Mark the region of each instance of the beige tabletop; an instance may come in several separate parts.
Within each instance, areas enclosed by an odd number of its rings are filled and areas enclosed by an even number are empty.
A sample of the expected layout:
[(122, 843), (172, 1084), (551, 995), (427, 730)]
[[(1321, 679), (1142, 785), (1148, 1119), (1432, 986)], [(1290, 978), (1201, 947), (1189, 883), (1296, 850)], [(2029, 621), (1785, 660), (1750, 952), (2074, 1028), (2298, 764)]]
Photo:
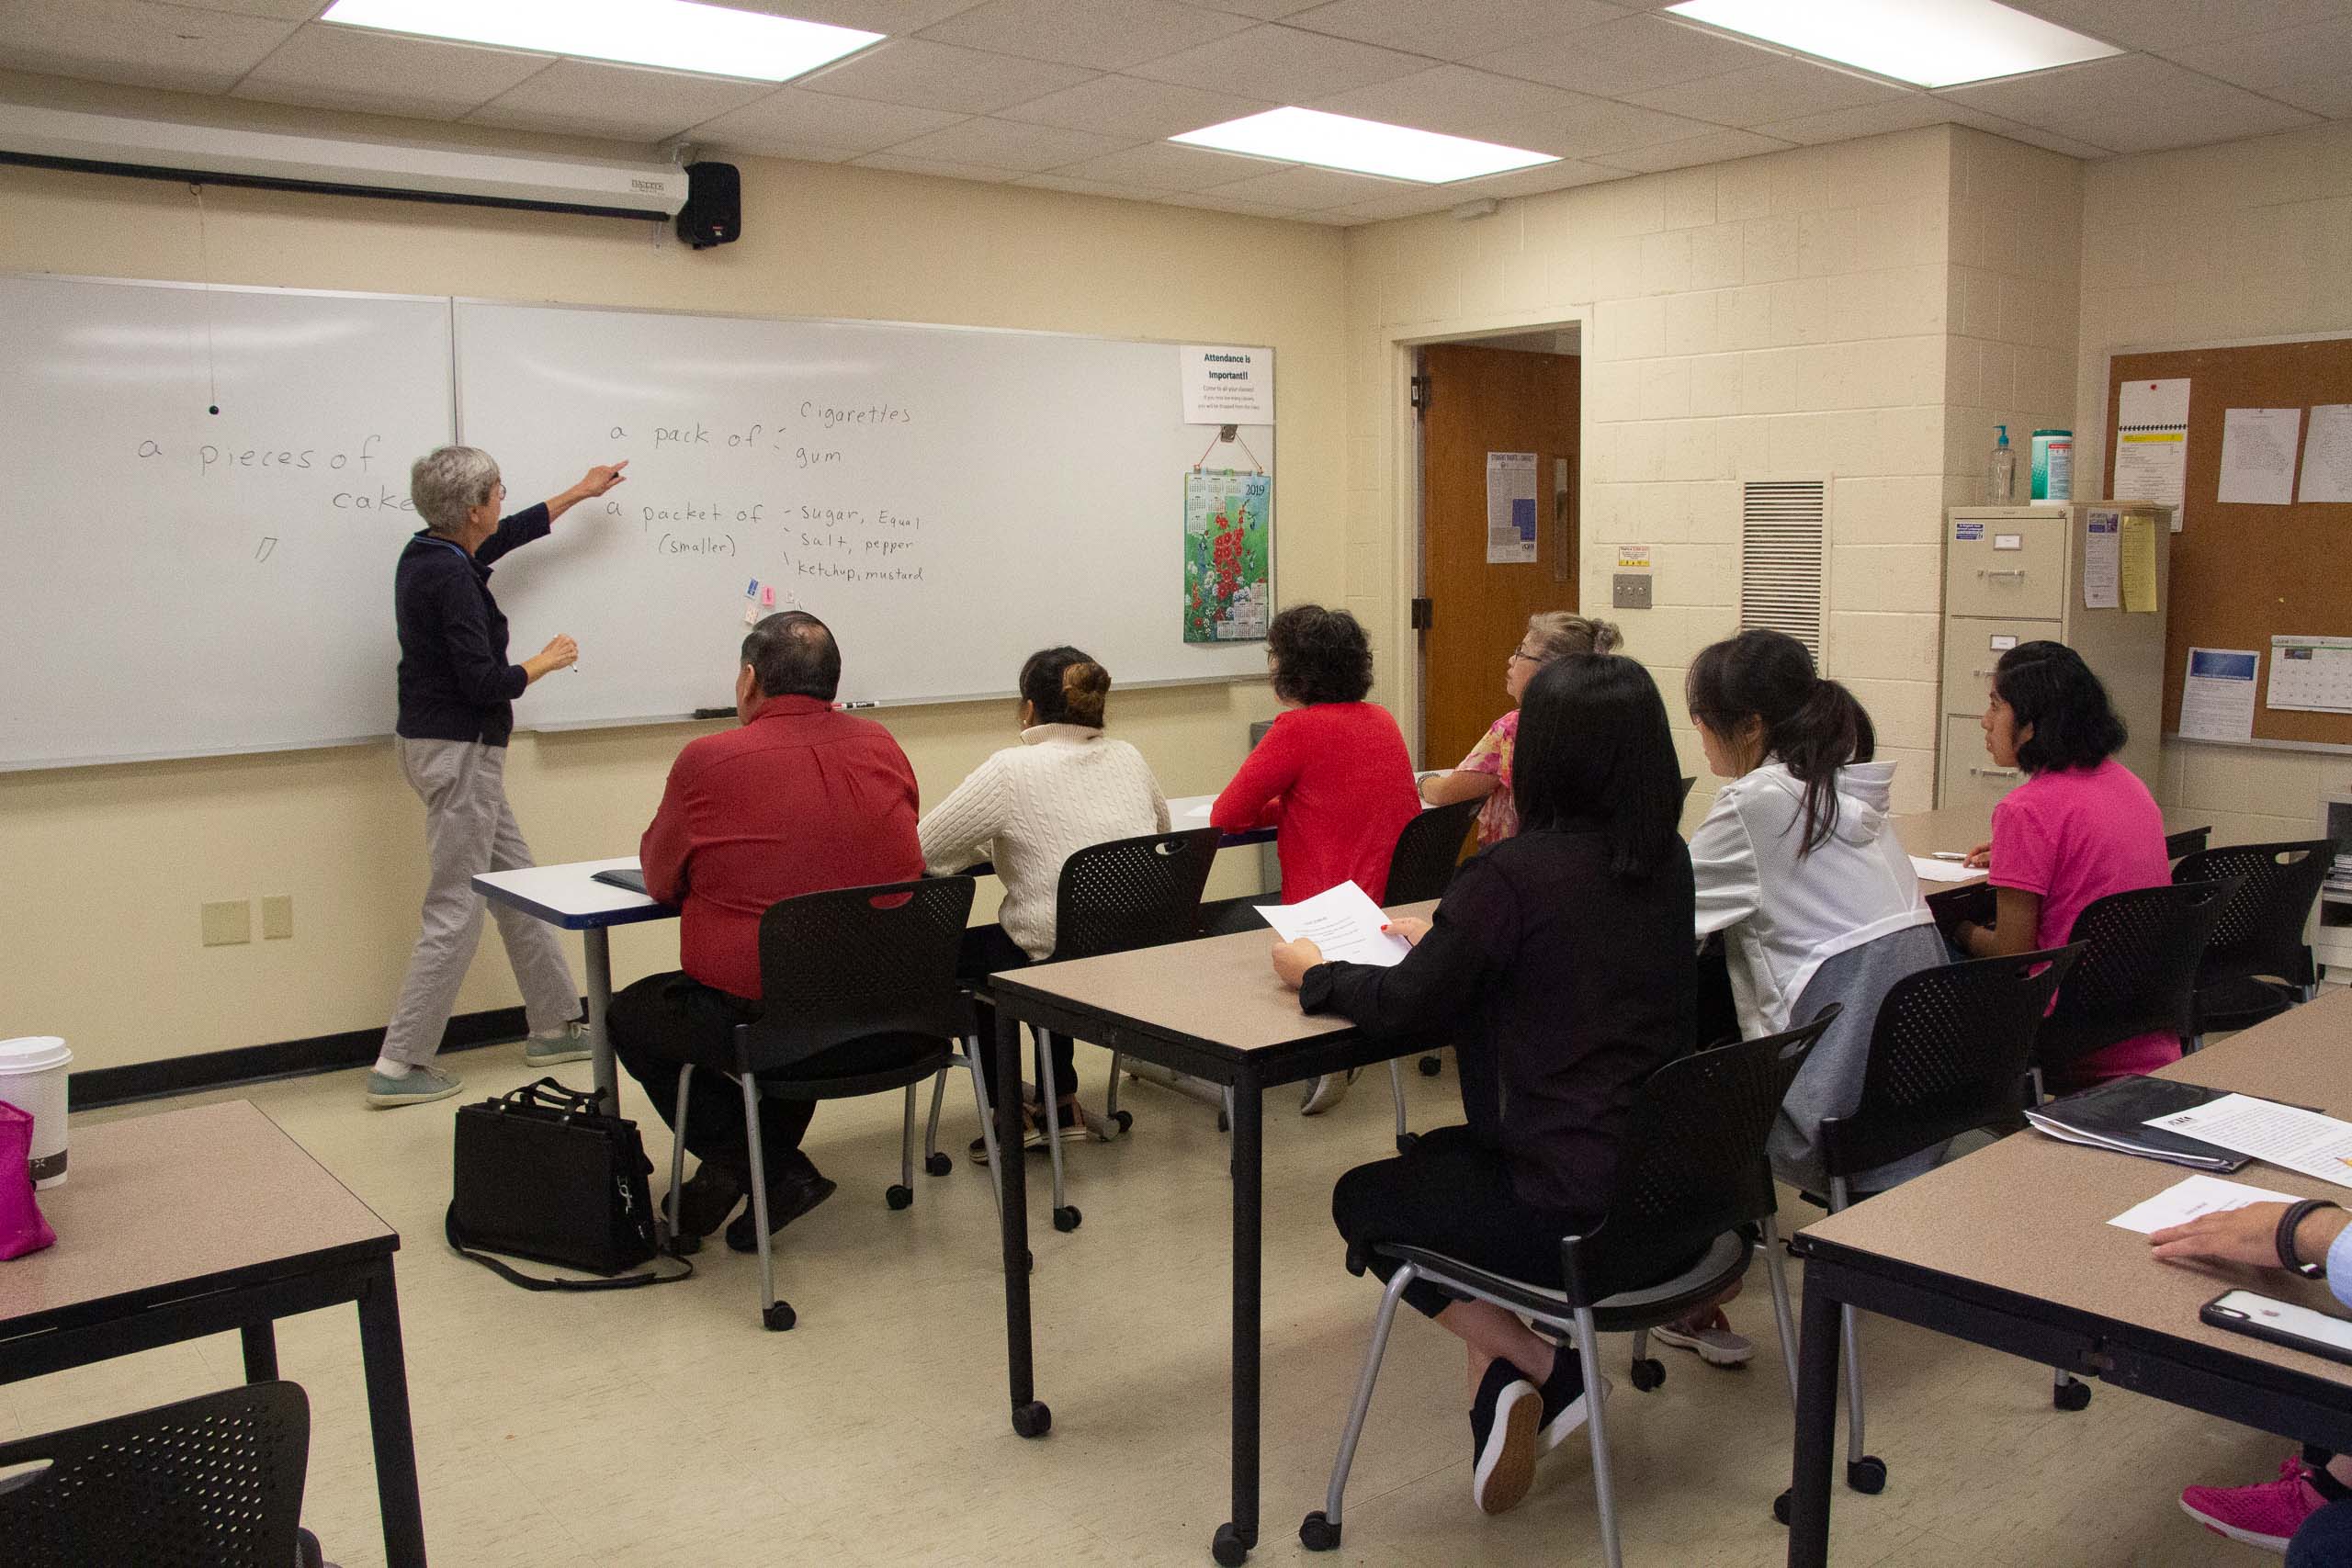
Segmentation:
[(40, 1314), (346, 1248), (389, 1252), (398, 1247), (398, 1235), (250, 1101), (238, 1100), (72, 1129), (70, 1180), (36, 1197), (58, 1240), (51, 1248), (0, 1264), (0, 1335)]
[[(2191, 1173), (2186, 1168), (2064, 1143), (2030, 1132), (2016, 1134), (1806, 1228), (1806, 1237), (2115, 1320), (2352, 1387), (2352, 1367), (2206, 1325), (2197, 1316), (2202, 1303), (2237, 1286), (2340, 1314), (2326, 1287), (2275, 1269), (2155, 1263), (2145, 1237), (2106, 1222)], [(2159, 1075), (2352, 1115), (2352, 992), (2337, 991), (2188, 1057)], [(2352, 1190), (2256, 1161), (2234, 1179), (2279, 1192), (2352, 1202)]]

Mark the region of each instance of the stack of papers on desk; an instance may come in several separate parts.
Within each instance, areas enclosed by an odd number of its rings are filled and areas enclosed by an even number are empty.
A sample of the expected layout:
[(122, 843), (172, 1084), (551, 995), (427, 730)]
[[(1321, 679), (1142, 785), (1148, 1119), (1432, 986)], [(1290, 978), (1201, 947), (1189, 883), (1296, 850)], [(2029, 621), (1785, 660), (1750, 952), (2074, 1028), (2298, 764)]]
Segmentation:
[(2290, 1195), (2205, 1175), (2192, 1175), (2109, 1221), (2110, 1224), (2144, 1235), (2177, 1225), (2208, 1213), (2225, 1212), (2264, 1201), (2293, 1202)]
[(1284, 941), (1308, 940), (1316, 943), (1326, 962), (1351, 962), (1393, 967), (1411, 951), (1402, 937), (1385, 931), (1386, 914), (1351, 880), (1295, 905), (1256, 907), (1258, 911)]
[(1916, 874), (1924, 880), (1946, 883), (1958, 883), (1977, 880), (1987, 874), (1982, 870), (1969, 867), (1963, 863), (1914, 855), (1910, 857)]
[(2206, 1170), (2234, 1172), (2248, 1163), (2247, 1158), (2218, 1145), (2151, 1124), (2153, 1119), (2162, 1119), (2224, 1097), (2221, 1091), (2167, 1079), (2136, 1076), (2119, 1078), (2025, 1111), (2026, 1120), (2037, 1130), (2057, 1139)]
[(2226, 1094), (2201, 1105), (2152, 1119), (2149, 1126), (2170, 1134), (2182, 1134), (2341, 1186), (2352, 1187), (2352, 1123), (2312, 1111), (2236, 1094)]

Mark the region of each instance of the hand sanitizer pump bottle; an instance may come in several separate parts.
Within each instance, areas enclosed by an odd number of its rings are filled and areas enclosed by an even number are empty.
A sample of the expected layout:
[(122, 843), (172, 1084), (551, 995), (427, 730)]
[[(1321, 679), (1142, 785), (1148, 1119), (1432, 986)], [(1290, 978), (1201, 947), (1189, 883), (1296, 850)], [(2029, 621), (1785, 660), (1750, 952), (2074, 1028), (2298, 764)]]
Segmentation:
[(1986, 475), (1985, 504), (1998, 506), (2014, 505), (2016, 468), (2016, 452), (2010, 446), (2006, 423), (1996, 426), (1999, 433), (1997, 441), (1989, 455)]

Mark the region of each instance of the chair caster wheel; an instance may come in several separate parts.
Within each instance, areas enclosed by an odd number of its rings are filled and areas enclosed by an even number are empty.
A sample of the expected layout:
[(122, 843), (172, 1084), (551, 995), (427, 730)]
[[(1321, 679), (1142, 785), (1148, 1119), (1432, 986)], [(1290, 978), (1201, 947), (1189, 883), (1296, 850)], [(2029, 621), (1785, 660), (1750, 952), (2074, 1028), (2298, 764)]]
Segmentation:
[(1324, 1510), (1316, 1510), (1306, 1515), (1299, 1529), (1298, 1535), (1303, 1545), (1307, 1551), (1321, 1551), (1334, 1550), (1340, 1544), (1342, 1527), (1329, 1520)]
[(1865, 1495), (1874, 1495), (1883, 1492), (1887, 1478), (1887, 1468), (1883, 1461), (1876, 1456), (1866, 1455), (1860, 1460), (1851, 1461), (1847, 1465), (1847, 1480), (1850, 1490)]
[(2078, 1381), (2070, 1381), (2064, 1384), (2054, 1387), (2052, 1393), (2052, 1406), (2061, 1411), (2078, 1412), (2087, 1407), (2091, 1400), (2092, 1391), (2088, 1383)]
[(1128, 1111), (1121, 1110), (1113, 1114), (1112, 1118), (1122, 1134), (1129, 1131), (1133, 1123), (1132, 1114)]
[(1053, 1224), (1057, 1232), (1067, 1233), (1075, 1231), (1080, 1224), (1082, 1218), (1080, 1211), (1074, 1204), (1053, 1210)]
[(1644, 1358), (1633, 1360), (1630, 1370), (1630, 1380), (1636, 1390), (1644, 1393), (1654, 1391), (1665, 1382), (1665, 1368), (1657, 1359)]
[(1398, 1154), (1403, 1155), (1408, 1153), (1418, 1142), (1418, 1134), (1410, 1133), (1398, 1134), (1395, 1139), (1395, 1145)]
[(779, 1332), (790, 1330), (797, 1321), (797, 1313), (787, 1302), (778, 1301), (763, 1308), (763, 1325), (767, 1331)]
[(1212, 1557), (1222, 1568), (1238, 1568), (1249, 1557), (1250, 1546), (1234, 1525), (1229, 1522), (1219, 1526), (1212, 1540)]
[(1435, 1077), (1441, 1074), (1442, 1066), (1442, 1059), (1438, 1055), (1429, 1055), (1419, 1058), (1418, 1068), (1422, 1077)]
[(1033, 1401), (1013, 1409), (1012, 1417), (1013, 1428), (1018, 1435), (1025, 1438), (1035, 1438), (1046, 1435), (1051, 1428), (1051, 1415), (1049, 1407), (1042, 1402)]
[(953, 1170), (953, 1162), (950, 1156), (943, 1152), (933, 1152), (926, 1156), (924, 1168), (927, 1174), (934, 1178), (947, 1176)]
[(901, 1184), (892, 1184), (886, 1191), (886, 1203), (891, 1211), (904, 1210), (911, 1205), (914, 1196), (911, 1188)]
[(1774, 1500), (1772, 1506), (1772, 1514), (1777, 1522), (1784, 1527), (1789, 1524), (1792, 1511), (1792, 1495), (1790, 1491), (1784, 1489)]

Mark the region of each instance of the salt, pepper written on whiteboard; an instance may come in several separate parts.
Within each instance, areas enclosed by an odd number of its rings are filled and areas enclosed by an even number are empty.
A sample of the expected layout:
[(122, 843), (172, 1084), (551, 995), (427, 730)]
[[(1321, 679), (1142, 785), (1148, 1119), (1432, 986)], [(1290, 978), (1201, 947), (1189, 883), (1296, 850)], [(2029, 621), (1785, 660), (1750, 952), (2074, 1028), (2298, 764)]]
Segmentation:
[(2312, 406), (2305, 436), (2298, 500), (2304, 503), (2352, 503), (2352, 404)]
[(2238, 504), (2288, 505), (2293, 502), (2296, 454), (2302, 413), (2299, 408), (2271, 409), (2231, 408), (2225, 411), (2224, 434), (2217, 498), (2220, 502)]
[(2186, 459), (2191, 382), (2188, 378), (2123, 382), (2119, 390), (2113, 492), (2118, 499), (2151, 501), (2173, 506), (2172, 532), (2180, 532), (2185, 519)]

